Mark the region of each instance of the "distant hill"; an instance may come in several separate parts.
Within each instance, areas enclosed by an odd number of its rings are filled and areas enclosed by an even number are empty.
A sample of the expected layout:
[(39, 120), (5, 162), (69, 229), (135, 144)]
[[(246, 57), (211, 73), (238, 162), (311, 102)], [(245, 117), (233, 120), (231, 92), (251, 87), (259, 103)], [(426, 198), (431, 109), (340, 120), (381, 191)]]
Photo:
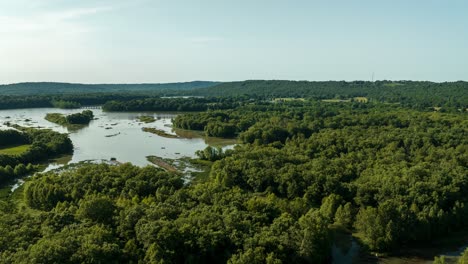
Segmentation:
[(341, 81), (323, 81), (317, 82), (277, 80), (249, 80), (251, 81), (227, 82), (219, 82), (199, 81), (179, 83), (144, 84), (80, 84), (47, 82), (0, 85), (0, 109), (32, 107), (52, 107), (54, 101), (64, 101), (68, 103), (84, 105), (94, 105), (103, 104), (111, 100), (125, 101), (158, 96), (188, 96), (257, 98), (267, 100), (290, 100), (294, 98), (309, 98), (333, 102), (376, 102), (398, 104), (419, 109), (442, 109), (442, 111), (461, 111), (468, 112), (468, 82), (463, 81), (439, 83), (424, 81), (355, 81), (351, 82)]
[(185, 91), (195, 89), (206, 88), (220, 84), (219, 82), (199, 81), (195, 81), (191, 82), (171, 83), (139, 84), (86, 84), (68, 83), (46, 82), (29, 82), (4, 85), (0, 85), (0, 95), (22, 96), (39, 95), (78, 94), (105, 93), (111, 93), (156, 92), (158, 93), (166, 91)]
[(203, 96), (242, 96), (266, 98), (303, 98), (326, 99), (349, 99), (364, 98), (365, 100), (392, 103), (397, 103), (421, 107), (447, 106), (461, 108), (466, 108), (468, 105), (468, 82), (461, 81), (457, 82), (436, 83), (424, 81), (378, 81), (374, 82), (364, 81), (355, 81), (351, 82), (339, 81), (322, 81), (318, 82), (300, 81), (266, 80), (252, 80), (248, 81), (222, 83), (215, 86), (198, 89), (184, 92), (185, 94)]

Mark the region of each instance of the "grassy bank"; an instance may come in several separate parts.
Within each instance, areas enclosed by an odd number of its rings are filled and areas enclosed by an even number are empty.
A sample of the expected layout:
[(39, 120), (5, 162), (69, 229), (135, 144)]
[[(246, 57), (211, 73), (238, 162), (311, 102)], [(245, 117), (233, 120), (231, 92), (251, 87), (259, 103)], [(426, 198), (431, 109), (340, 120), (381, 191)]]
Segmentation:
[(141, 129), (145, 132), (146, 132), (158, 135), (159, 136), (167, 138), (179, 138), (179, 136), (171, 134), (168, 133), (163, 130), (161, 130), (156, 128), (152, 128), (146, 127)]
[(29, 144), (24, 144), (22, 145), (17, 145), (7, 146), (0, 148), (0, 154), (7, 155), (19, 155), (25, 152), (29, 149), (31, 145)]

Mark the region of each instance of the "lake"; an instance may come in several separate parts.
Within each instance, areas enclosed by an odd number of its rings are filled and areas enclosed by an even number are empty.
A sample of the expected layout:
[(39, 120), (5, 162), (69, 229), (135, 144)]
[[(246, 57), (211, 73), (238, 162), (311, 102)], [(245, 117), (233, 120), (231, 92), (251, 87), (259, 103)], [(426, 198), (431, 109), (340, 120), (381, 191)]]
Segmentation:
[[(90, 160), (109, 160), (114, 157), (120, 162), (130, 162), (139, 166), (144, 166), (151, 163), (147, 161), (146, 156), (153, 155), (165, 158), (177, 159), (183, 157), (195, 157), (195, 151), (204, 149), (209, 145), (214, 145), (230, 149), (236, 142), (235, 140), (224, 140), (213, 138), (205, 138), (201, 133), (172, 129), (172, 120), (179, 113), (135, 112), (104, 112), (100, 109), (92, 109), (95, 119), (88, 125), (76, 130), (70, 130), (65, 127), (50, 122), (44, 119), (47, 113), (55, 113), (70, 114), (83, 111), (83, 109), (76, 109), (36, 108), (29, 109), (0, 110), (0, 129), (9, 129), (4, 125), (6, 121), (26, 127), (32, 127), (49, 128), (62, 133), (69, 133), (74, 146), (74, 152), (72, 156), (63, 158), (51, 163), (48, 169), (56, 168), (64, 164)], [(167, 138), (142, 131), (142, 127), (152, 127), (163, 130), (171, 134), (176, 134), (180, 138)], [(157, 121), (146, 124), (139, 121), (137, 117), (146, 115), (153, 116)]]

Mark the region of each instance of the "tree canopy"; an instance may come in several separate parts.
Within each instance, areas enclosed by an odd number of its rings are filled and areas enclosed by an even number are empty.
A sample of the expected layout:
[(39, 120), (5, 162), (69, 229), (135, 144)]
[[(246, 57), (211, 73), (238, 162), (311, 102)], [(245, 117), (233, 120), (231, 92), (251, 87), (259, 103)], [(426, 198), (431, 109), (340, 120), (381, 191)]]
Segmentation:
[[(142, 168), (127, 164), (114, 166), (103, 164), (87, 164), (63, 171), (38, 174), (25, 183), (23, 206), (0, 206), (0, 258), (4, 263), (45, 263), (305, 263), (326, 263), (330, 261), (334, 230), (338, 227), (355, 234), (366, 248), (374, 252), (390, 252), (407, 245), (437, 238), (466, 227), (468, 214), (468, 135), (468, 120), (465, 112), (448, 113), (413, 109), (400, 105), (371, 102), (328, 103), (316, 100), (269, 102), (262, 99), (257, 101), (244, 100), (233, 108), (208, 110), (203, 112), (179, 115), (174, 121), (175, 127), (205, 131), (207, 135), (226, 137), (237, 136), (241, 143), (230, 151), (211, 147), (197, 152), (198, 157), (210, 167), (207, 179), (185, 183), (180, 174), (149, 166)], [(19, 142), (24, 138), (15, 132), (5, 132)], [(44, 144), (52, 140), (51, 135), (44, 134)]]

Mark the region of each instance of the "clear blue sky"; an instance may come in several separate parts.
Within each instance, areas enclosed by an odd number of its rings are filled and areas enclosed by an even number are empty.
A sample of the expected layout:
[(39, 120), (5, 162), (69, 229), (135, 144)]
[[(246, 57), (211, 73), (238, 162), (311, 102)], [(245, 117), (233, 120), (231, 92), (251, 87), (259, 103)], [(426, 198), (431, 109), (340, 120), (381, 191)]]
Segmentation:
[(336, 80), (369, 80), (374, 72), (376, 79), (402, 79), (444, 81), (468, 80), (468, 0), (341, 0), (325, 0), (321, 1), (291, 0), (201, 0), (197, 1), (161, 0), (0, 0), (0, 83), (31, 81), (57, 81), (95, 83), (171, 82), (197, 80), (214, 80), (225, 81), (253, 79)]

